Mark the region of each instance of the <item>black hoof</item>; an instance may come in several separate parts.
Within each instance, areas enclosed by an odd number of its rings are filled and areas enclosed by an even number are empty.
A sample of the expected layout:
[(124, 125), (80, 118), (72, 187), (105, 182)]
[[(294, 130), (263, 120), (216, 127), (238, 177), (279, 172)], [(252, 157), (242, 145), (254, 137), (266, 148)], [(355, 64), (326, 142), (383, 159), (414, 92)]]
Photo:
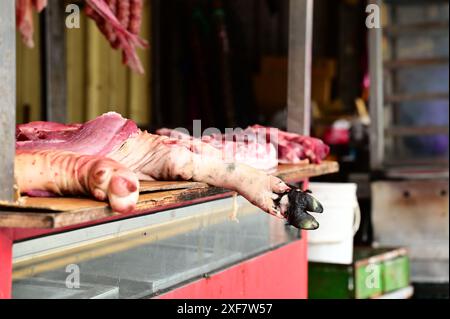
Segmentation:
[(324, 211), (322, 204), (312, 196), (310, 194), (306, 193), (305, 196), (306, 206), (306, 210), (310, 212), (319, 213), (323, 213), (323, 209)]
[(315, 230), (319, 228), (319, 224), (315, 218), (309, 214), (305, 212), (305, 213), (294, 215), (291, 216), (293, 217), (288, 219), (289, 224), (299, 229), (308, 230)]
[(317, 213), (323, 213), (323, 207), (319, 201), (318, 201), (308, 193), (302, 191), (298, 189), (293, 189), (288, 193), (289, 203), (288, 209), (286, 213), (286, 217), (290, 225), (300, 229), (310, 230), (314, 230), (318, 228), (319, 224), (314, 217), (307, 213), (307, 211)]

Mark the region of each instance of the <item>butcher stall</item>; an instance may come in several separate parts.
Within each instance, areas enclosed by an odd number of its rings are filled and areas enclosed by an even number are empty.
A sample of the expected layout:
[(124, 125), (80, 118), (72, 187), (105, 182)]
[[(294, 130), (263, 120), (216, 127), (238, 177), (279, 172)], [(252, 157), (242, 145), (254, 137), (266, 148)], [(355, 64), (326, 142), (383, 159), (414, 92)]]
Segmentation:
[[(82, 118), (94, 119), (105, 95), (115, 97), (117, 105), (105, 111), (128, 112), (135, 121), (125, 121), (141, 136), (153, 136), (137, 128), (148, 114), (145, 102), (163, 111), (155, 116), (155, 123), (159, 126), (161, 117), (177, 117), (161, 99), (160, 81), (168, 71), (162, 69), (164, 54), (159, 51), (165, 24), (161, 20), (161, 1), (120, 1), (121, 5), (114, 7), (115, 1), (16, 1), (0, 1), (0, 142), (2, 149), (0, 155), (0, 298), (34, 299), (77, 298), (308, 298), (307, 230), (302, 218), (311, 217), (302, 210), (299, 222), (293, 218), (288, 222), (252, 195), (252, 189), (259, 189), (257, 178), (279, 178), (297, 191), (288, 196), (304, 196), (307, 209), (319, 207), (306, 192), (309, 178), (339, 172), (339, 165), (334, 161), (304, 158), (294, 163), (278, 164), (268, 175), (252, 170), (249, 178), (243, 173), (245, 185), (234, 185), (235, 173), (241, 166), (226, 166), (229, 174), (214, 176), (203, 172), (210, 165), (207, 160), (185, 178), (148, 178), (134, 180), (134, 173), (112, 161), (100, 162), (107, 168), (83, 173), (83, 167), (90, 167), (92, 158), (77, 157), (75, 161), (86, 161), (77, 172), (79, 179), (75, 186), (86, 191), (94, 181), (97, 188), (88, 197), (68, 192), (71, 176), (68, 167), (64, 171), (61, 160), (36, 145), (75, 145), (86, 152), (108, 142), (99, 132), (109, 132), (112, 124), (88, 132), (95, 122), (65, 126), (70, 120), (80, 123)], [(310, 90), (313, 0), (292, 0), (289, 8), (287, 129), (291, 133), (303, 134), (306, 142), (310, 131)], [(138, 36), (141, 23), (151, 28), (151, 51), (135, 52), (136, 47), (148, 48), (148, 44)], [(51, 175), (62, 193), (58, 197), (45, 186), (28, 186)], [(110, 172), (121, 183), (103, 192), (100, 180)], [(107, 56), (118, 68), (105, 69), (102, 59), (114, 48), (119, 49), (120, 56)], [(72, 137), (87, 131), (91, 140), (80, 147)], [(123, 185), (133, 201), (131, 206), (122, 206), (116, 200), (125, 198)], [(86, 36), (75, 32), (81, 18), (81, 29), (96, 29)], [(76, 91), (71, 89), (88, 76), (88, 85)], [(101, 78), (109, 71), (109, 86), (105, 89)], [(23, 123), (39, 120), (47, 121), (16, 127), (17, 120)], [(23, 92), (39, 92), (22, 101)], [(223, 27), (218, 10), (216, 27)], [(32, 107), (34, 99), (39, 101), (41, 110)], [(135, 71), (124, 71), (121, 61)], [(114, 131), (112, 137), (122, 136), (123, 131)], [(82, 114), (80, 104), (90, 105)], [(184, 176), (185, 170), (176, 171), (177, 177)], [(35, 49), (26, 51), (19, 42)], [(106, 117), (124, 118), (109, 112)], [(226, 54), (222, 54), (222, 66), (226, 64)], [(122, 94), (121, 87), (128, 88), (128, 93)], [(58, 173), (68, 179), (60, 182)], [(146, 75), (140, 78), (136, 74), (146, 71)], [(87, 57), (74, 52), (88, 52)], [(36, 83), (41, 83), (39, 90), (34, 90)], [(129, 148), (133, 154), (138, 146)], [(150, 31), (143, 27), (142, 35)], [(36, 148), (28, 154), (30, 145)], [(50, 162), (41, 161), (46, 155)], [(29, 165), (30, 154), (35, 157)], [(93, 20), (87, 23), (85, 15)], [(124, 10), (123, 3), (130, 3)], [(176, 155), (170, 163), (176, 163)], [(151, 98), (147, 94), (151, 87)]]

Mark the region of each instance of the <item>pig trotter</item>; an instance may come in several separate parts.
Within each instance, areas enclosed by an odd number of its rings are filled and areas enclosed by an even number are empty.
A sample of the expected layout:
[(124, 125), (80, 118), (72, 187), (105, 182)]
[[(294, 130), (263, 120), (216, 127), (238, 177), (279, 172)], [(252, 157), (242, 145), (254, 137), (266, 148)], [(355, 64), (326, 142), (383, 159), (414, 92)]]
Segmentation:
[(319, 227), (319, 223), (307, 212), (323, 213), (323, 206), (312, 196), (308, 192), (304, 192), (299, 189), (292, 188), (289, 192), (283, 194), (279, 194), (279, 198), (274, 202), (279, 206), (282, 213), (285, 217), (290, 225), (300, 229), (310, 230), (314, 230)]

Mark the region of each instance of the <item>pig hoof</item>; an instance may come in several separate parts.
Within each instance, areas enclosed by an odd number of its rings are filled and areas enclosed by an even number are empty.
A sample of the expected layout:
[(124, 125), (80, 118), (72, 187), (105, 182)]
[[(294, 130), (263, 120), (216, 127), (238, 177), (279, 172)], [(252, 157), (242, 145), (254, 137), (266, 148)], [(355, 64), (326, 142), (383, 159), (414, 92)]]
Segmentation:
[(290, 225), (300, 229), (310, 230), (314, 230), (318, 228), (319, 224), (314, 217), (307, 213), (307, 211), (317, 213), (323, 213), (323, 206), (313, 197), (309, 194), (298, 189), (292, 189), (288, 194), (281, 197), (280, 204), (284, 204), (282, 203), (285, 202), (286, 211), (285, 215)]
[(305, 212), (306, 213), (294, 215), (290, 215), (288, 219), (289, 224), (299, 229), (310, 230), (315, 230), (319, 228), (319, 224), (315, 218), (309, 214)]

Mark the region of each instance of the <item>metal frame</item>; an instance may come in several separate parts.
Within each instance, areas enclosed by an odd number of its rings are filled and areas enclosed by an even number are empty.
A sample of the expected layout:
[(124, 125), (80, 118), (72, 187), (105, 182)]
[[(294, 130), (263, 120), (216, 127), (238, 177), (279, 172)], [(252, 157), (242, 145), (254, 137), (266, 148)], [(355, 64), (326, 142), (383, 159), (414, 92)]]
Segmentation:
[(41, 33), (42, 51), (41, 55), (42, 75), (42, 118), (48, 121), (64, 123), (67, 121), (67, 86), (66, 65), (65, 22), (65, 2), (58, 0), (50, 0), (41, 17), (42, 32)]
[[(14, 200), (14, 192), (13, 188), (14, 182), (15, 135), (16, 111), (16, 50), (15, 1), (0, 1), (0, 105), (0, 145), (2, 149), (0, 153), (0, 201), (10, 202)], [(10, 298), (11, 294), (12, 280), (11, 274), (12, 264), (12, 241), (9, 230), (4, 230), (0, 229), (0, 299), (5, 298)]]
[[(387, 137), (395, 137), (446, 134), (450, 131), (448, 126), (430, 125), (426, 127), (400, 126), (395, 124), (398, 103), (405, 101), (448, 99), (448, 91), (435, 93), (425, 92), (417, 92), (405, 94), (396, 92), (396, 73), (399, 68), (405, 68), (431, 65), (448, 64), (448, 57), (442, 57), (403, 59), (397, 57), (394, 49), (389, 61), (383, 61), (383, 28), (374, 28), (369, 30), (369, 64), (371, 85), (370, 104), (371, 127), (370, 134), (370, 163), (373, 171), (388, 171), (392, 169), (414, 165), (416, 167), (432, 167), (441, 168), (448, 165), (448, 160), (443, 158), (435, 158), (423, 159), (415, 163), (410, 160), (404, 160), (396, 158), (391, 159), (386, 157), (385, 143)], [(396, 43), (396, 37), (402, 34), (402, 30), (412, 30), (423, 29), (427, 31), (435, 29), (443, 29), (443, 26), (448, 26), (448, 22), (431, 23), (425, 24), (395, 25), (395, 15), (391, 14), (392, 25), (388, 26), (386, 33), (389, 37), (391, 46)], [(413, 4), (412, 1), (395, 2), (386, 0), (371, 0), (370, 3), (381, 7), (383, 3), (397, 6), (393, 9), (397, 10), (398, 6)], [(386, 126), (384, 114), (392, 108), (394, 125)], [(385, 87), (383, 82), (385, 73), (390, 72), (393, 83), (388, 83), (387, 87), (390, 92), (384, 92)], [(431, 4), (448, 2), (448, 0), (430, 1)], [(392, 145), (398, 150), (398, 144), (395, 138)], [(393, 33), (392, 29), (397, 31)]]
[(16, 113), (16, 48), (15, 1), (0, 1), (0, 97), (0, 145), (2, 149), (0, 153), (0, 201), (14, 201), (14, 192), (13, 188), (14, 182), (15, 133)]
[[(369, 102), (370, 106), (371, 130), (370, 131), (370, 162), (372, 170), (379, 170), (383, 167), (384, 155), (384, 120), (383, 107), (384, 109), (383, 75), (382, 40), (383, 32), (381, 28), (373, 28), (369, 30), (369, 50), (370, 54), (369, 59), (369, 69), (371, 85), (370, 100)], [(381, 0), (371, 0), (370, 3), (381, 7)]]
[[(15, 1), (0, 1), (0, 53), (1, 57), (0, 62), (0, 142), (2, 149), (0, 156), (0, 201), (12, 202), (15, 198), (14, 179), (15, 135), (16, 113), (16, 40)], [(66, 106), (66, 76), (64, 14), (64, 1), (53, 0), (48, 2), (48, 7), (42, 16), (43, 22), (43, 31), (42, 35), (43, 43), (42, 65), (44, 66), (42, 83), (43, 87), (43, 118), (50, 121), (65, 122), (67, 113)]]
[(311, 107), (311, 82), (312, 60), (313, 17), (313, 0), (290, 0), (289, 45), (288, 80), (288, 102), (287, 100), (288, 109), (287, 126), (289, 131), (305, 135), (310, 135)]
[(153, 122), (154, 125), (158, 126), (162, 125), (162, 118), (161, 114), (162, 108), (162, 103), (161, 99), (162, 91), (161, 83), (162, 77), (162, 70), (161, 66), (162, 60), (162, 51), (161, 47), (162, 43), (162, 25), (161, 17), (162, 11), (162, 0), (152, 0), (151, 26), (152, 30), (152, 105), (153, 111), (152, 111), (154, 119)]

